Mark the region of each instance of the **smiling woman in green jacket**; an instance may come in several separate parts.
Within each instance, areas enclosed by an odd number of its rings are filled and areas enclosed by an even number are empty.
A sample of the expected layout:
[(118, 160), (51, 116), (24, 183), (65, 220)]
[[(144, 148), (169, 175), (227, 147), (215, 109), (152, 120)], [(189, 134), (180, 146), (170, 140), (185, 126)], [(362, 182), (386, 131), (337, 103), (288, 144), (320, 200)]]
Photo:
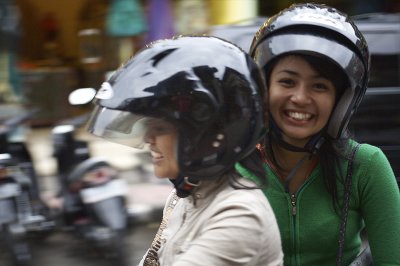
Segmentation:
[[(263, 158), (270, 185), (263, 190), (275, 212), (282, 237), (285, 265), (336, 265), (345, 181), (351, 152), (357, 143), (349, 137), (347, 125), (365, 93), (368, 81), (370, 59), (367, 45), (362, 35), (348, 16), (329, 6), (310, 4), (298, 4), (289, 7), (267, 21), (254, 37), (250, 53), (262, 69), (267, 83), (266, 103), (269, 123), (267, 137), (258, 147)], [(363, 248), (362, 232), (366, 231), (375, 265), (400, 265), (400, 195), (393, 172), (385, 156), (379, 148), (363, 143), (354, 157), (353, 174), (342, 258), (343, 266), (351, 263)], [(236, 168), (245, 176), (255, 179), (254, 175), (239, 163)]]

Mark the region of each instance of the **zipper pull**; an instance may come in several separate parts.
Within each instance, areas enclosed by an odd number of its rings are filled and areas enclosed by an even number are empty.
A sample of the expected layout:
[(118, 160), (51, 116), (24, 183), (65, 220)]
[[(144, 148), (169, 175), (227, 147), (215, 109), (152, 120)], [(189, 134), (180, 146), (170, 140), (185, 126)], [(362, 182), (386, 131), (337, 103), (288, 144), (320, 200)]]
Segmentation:
[(292, 212), (292, 215), (295, 216), (296, 216), (297, 212), (296, 205), (296, 199), (297, 201), (296, 196), (297, 195), (293, 194), (291, 196)]

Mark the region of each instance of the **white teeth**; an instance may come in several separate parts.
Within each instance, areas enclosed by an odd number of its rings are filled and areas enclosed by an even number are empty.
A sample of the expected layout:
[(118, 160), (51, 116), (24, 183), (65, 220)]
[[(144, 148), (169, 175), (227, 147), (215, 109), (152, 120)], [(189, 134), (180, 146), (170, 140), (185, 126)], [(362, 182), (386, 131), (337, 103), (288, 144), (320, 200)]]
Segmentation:
[(151, 156), (156, 159), (157, 159), (162, 157), (162, 154), (154, 152), (155, 151), (151, 151)]
[(293, 112), (288, 112), (288, 115), (292, 118), (298, 120), (307, 120), (311, 118), (311, 114), (307, 113)]

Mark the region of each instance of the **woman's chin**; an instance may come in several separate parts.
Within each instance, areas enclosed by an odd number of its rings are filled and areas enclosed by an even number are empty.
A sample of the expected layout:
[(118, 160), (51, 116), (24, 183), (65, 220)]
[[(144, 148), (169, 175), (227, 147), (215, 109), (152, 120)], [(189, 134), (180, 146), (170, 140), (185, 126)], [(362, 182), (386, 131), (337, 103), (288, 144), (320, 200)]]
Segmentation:
[(164, 179), (169, 178), (167, 179), (175, 180), (177, 178), (177, 174), (175, 173), (163, 171), (157, 171), (157, 169), (154, 170), (154, 175), (159, 178)]

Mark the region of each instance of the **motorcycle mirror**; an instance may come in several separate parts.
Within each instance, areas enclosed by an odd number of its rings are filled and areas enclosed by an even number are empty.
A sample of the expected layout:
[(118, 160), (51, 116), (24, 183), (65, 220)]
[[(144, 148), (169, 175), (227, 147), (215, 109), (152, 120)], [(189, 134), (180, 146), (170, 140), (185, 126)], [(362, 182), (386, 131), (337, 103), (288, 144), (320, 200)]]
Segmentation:
[(73, 91), (69, 94), (69, 96), (68, 100), (71, 105), (81, 105), (86, 104), (92, 101), (96, 93), (96, 90), (92, 88), (80, 88)]

